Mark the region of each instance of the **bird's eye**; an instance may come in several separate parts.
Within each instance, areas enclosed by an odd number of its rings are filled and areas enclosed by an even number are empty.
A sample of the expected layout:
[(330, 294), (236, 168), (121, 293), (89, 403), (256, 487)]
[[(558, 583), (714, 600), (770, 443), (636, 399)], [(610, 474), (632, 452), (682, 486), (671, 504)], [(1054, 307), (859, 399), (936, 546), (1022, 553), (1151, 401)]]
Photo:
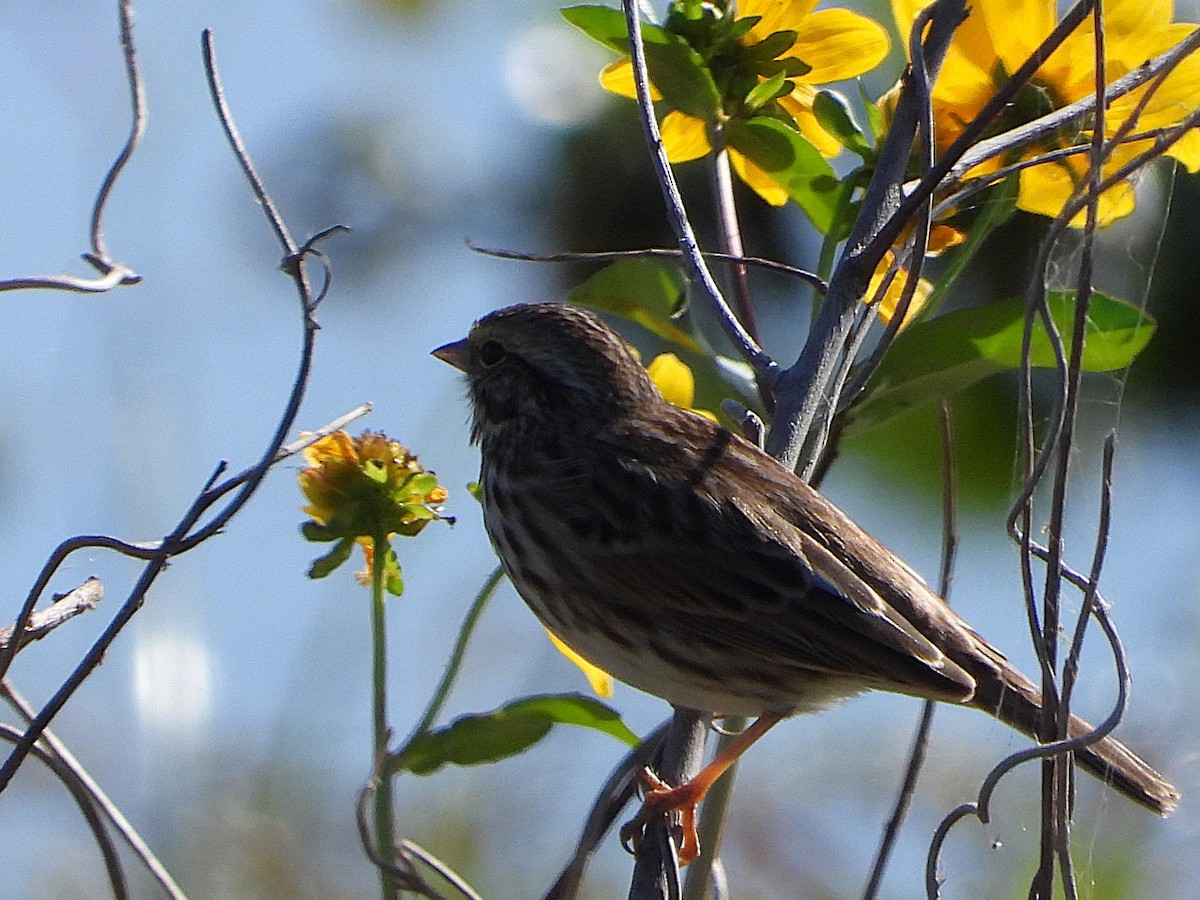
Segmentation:
[(489, 340), (482, 343), (479, 348), (478, 357), (483, 366), (487, 367), (491, 367), (502, 361), (506, 357), (506, 352), (504, 348), (499, 342), (493, 340)]

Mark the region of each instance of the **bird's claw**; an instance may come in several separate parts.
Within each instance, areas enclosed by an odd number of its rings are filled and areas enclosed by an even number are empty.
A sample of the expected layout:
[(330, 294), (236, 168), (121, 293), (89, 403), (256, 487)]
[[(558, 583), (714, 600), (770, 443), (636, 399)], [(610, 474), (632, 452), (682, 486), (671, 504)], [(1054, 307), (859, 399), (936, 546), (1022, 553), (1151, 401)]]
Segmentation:
[(696, 802), (687, 784), (674, 789), (648, 769), (644, 769), (641, 775), (644, 795), (642, 806), (632, 819), (625, 823), (620, 830), (620, 841), (627, 852), (636, 854), (643, 838), (646, 826), (657, 817), (679, 811), (681, 818), (677, 840), (679, 864), (684, 867), (699, 856), (700, 848), (695, 826)]

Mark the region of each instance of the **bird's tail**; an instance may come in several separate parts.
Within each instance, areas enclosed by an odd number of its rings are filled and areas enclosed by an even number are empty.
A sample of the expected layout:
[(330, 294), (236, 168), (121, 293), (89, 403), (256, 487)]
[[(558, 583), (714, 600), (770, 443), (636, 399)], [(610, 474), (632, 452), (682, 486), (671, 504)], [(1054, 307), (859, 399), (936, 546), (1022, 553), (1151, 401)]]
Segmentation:
[[(1144, 761), (1117, 740), (1107, 737), (1074, 753), (1075, 762), (1091, 774), (1131, 799), (1162, 816), (1166, 816), (1175, 809), (1180, 798), (1179, 791)], [(981, 679), (971, 704), (992, 714), (1008, 725), (1034, 738), (1041, 719), (1041, 690), (1020, 673), (1005, 662), (1001, 679)], [(1073, 738), (1094, 731), (1093, 725), (1072, 714), (1069, 725), (1069, 736)]]

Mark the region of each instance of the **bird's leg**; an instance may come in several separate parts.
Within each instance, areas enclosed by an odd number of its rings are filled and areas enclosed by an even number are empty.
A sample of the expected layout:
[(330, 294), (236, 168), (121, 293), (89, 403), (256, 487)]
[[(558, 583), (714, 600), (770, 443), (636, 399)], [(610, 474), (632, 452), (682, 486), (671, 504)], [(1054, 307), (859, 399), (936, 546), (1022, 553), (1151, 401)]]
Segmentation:
[(670, 787), (647, 768), (642, 772), (642, 781), (646, 792), (642, 806), (634, 818), (621, 828), (621, 840), (627, 844), (638, 841), (647, 822), (655, 817), (677, 811), (681, 814), (682, 839), (678, 852), (680, 865), (686, 865), (699, 857), (700, 849), (695, 824), (697, 807), (713, 785), (740, 756), (783, 717), (778, 714), (764, 714), (734, 738), (713, 760), (691, 779), (677, 787)]

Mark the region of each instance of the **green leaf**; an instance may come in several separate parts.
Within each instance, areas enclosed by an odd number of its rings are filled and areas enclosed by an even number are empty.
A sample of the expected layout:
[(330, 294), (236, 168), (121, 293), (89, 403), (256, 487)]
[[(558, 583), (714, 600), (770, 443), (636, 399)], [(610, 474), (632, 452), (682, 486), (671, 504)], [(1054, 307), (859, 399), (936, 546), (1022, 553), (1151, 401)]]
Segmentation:
[(308, 578), (317, 579), (326, 577), (348, 560), (355, 544), (354, 540), (350, 538), (344, 538), (336, 544), (332, 550), (312, 563), (308, 572)]
[(812, 145), (797, 132), (778, 120), (761, 116), (746, 120), (733, 119), (725, 125), (727, 143), (770, 174), (802, 208), (816, 228), (823, 234), (827, 232), (833, 221), (840, 183), (831, 166)]
[(519, 754), (543, 738), (554, 724), (568, 724), (590, 728), (612, 736), (631, 747), (638, 743), (638, 737), (626, 727), (616, 712), (604, 704), (579, 694), (533, 696), (515, 701), (489, 713), (462, 716), (447, 726), (419, 735), (392, 757), (392, 765), (399, 771), (407, 770), (419, 775), (431, 774), (448, 764), (465, 766), (491, 763)]
[(314, 520), (307, 520), (299, 527), (304, 538), (311, 542), (327, 542), (339, 539), (342, 536), (334, 529), (325, 524), (320, 523)]
[(813, 105), (813, 112), (821, 126), (836, 138), (844, 147), (863, 158), (873, 155), (873, 150), (855, 116), (847, 98), (838, 92), (823, 90), (817, 93)]
[(795, 44), (797, 37), (797, 32), (792, 30), (773, 32), (762, 40), (741, 49), (740, 56), (748, 60), (763, 61), (775, 59), (787, 51)]
[(781, 71), (789, 78), (801, 77), (811, 71), (812, 67), (796, 57), (784, 57), (779, 59), (763, 61), (755, 66), (757, 72), (762, 75), (774, 74)]
[(667, 43), (645, 43), (647, 64), (651, 80), (662, 95), (665, 103), (672, 108), (706, 121), (712, 119), (720, 103), (720, 94), (710, 71), (701, 56), (682, 40), (667, 33)]
[(665, 340), (695, 352), (701, 352), (701, 347), (692, 334), (680, 327), (675, 320), (684, 307), (686, 297), (685, 282), (677, 264), (644, 257), (618, 260), (598, 272), (576, 288), (569, 297), (572, 302), (613, 313), (641, 325)]
[[(853, 408), (847, 433), (859, 432), (943, 396), (952, 395), (987, 376), (1020, 367), (1025, 300), (1016, 298), (980, 307), (958, 311), (909, 327), (896, 341), (873, 378), (862, 401)], [(1126, 368), (1149, 341), (1157, 325), (1143, 310), (1097, 291), (1092, 296), (1086, 328), (1086, 347), (1082, 360), (1084, 372), (1104, 372)], [(1070, 345), (1075, 305), (1073, 292), (1052, 292), (1048, 299), (1052, 317), (1066, 347)], [(1056, 365), (1048, 335), (1040, 320), (1035, 323), (1031, 344), (1031, 364), (1046, 369)]]
[(730, 22), (725, 37), (726, 41), (730, 43), (739, 40), (750, 32), (756, 24), (761, 21), (762, 17), (757, 15), (739, 17)]
[[(583, 5), (563, 9), (561, 13), (566, 21), (582, 31), (594, 40), (625, 56), (629, 55), (628, 31), (625, 16), (622, 10), (600, 5)], [(659, 27), (643, 23), (642, 31), (644, 43), (666, 41), (665, 33)]]
[(403, 486), (413, 495), (418, 495), (423, 498), (434, 490), (437, 486), (438, 482), (436, 474), (429, 472), (417, 473), (409, 477)]
[(789, 93), (792, 88), (785, 73), (781, 71), (771, 77), (760, 82), (746, 95), (745, 104), (748, 109), (755, 110), (761, 107), (780, 96)]
[(404, 506), (404, 512), (401, 518), (404, 523), (408, 523), (433, 519), (435, 515), (434, 511), (425, 506), (415, 503), (411, 503)]
[[(719, 104), (720, 95), (710, 72), (701, 56), (681, 39), (657, 26), (644, 23), (641, 28), (650, 78), (668, 106), (707, 121), (712, 118)], [(570, 23), (598, 42), (625, 56), (630, 54), (628, 33), (624, 13), (620, 10), (602, 6), (578, 6), (564, 9), (561, 14)]]
[(871, 100), (861, 79), (858, 79), (859, 94), (865, 111), (867, 123), (876, 144), (880, 140), (885, 130), (885, 125), (882, 112), (876, 103)]
[(700, 20), (706, 17), (711, 18), (713, 11), (706, 0), (675, 0), (668, 6), (668, 22), (677, 17), (686, 20)]

